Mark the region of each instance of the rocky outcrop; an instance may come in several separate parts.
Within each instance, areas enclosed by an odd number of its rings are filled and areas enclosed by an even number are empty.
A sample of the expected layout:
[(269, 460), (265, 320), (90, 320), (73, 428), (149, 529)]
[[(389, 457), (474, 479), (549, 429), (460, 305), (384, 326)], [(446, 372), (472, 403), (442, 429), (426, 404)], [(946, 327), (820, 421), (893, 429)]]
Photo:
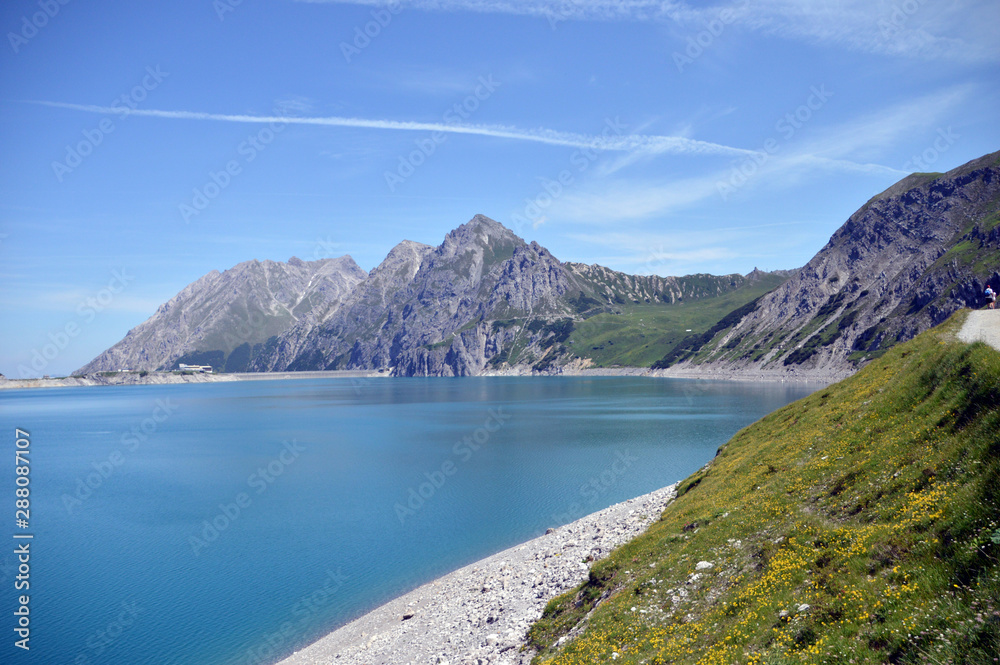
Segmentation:
[(684, 353), (676, 353), (662, 365), (679, 365), (679, 371), (710, 373), (846, 373), (894, 345), (944, 321), (960, 307), (980, 307), (986, 282), (1000, 283), (1000, 153), (992, 153), (945, 174), (913, 174), (865, 204), (833, 236), (825, 247), (805, 266), (784, 283), (708, 338), (687, 345)]
[(718, 297), (770, 275), (786, 275), (788, 271), (763, 272), (756, 269), (747, 275), (733, 274), (721, 276), (706, 274), (697, 274), (680, 277), (651, 275), (629, 275), (595, 264), (565, 263), (566, 267), (580, 278), (594, 285), (596, 293), (606, 301), (621, 304), (627, 302), (638, 303), (659, 303), (672, 304), (688, 300)]
[(82, 374), (123, 369), (143, 370), (176, 369), (177, 363), (208, 364), (231, 371), (243, 371), (254, 348), (301, 321), (324, 321), (335, 313), (345, 297), (366, 275), (349, 255), (344, 257), (307, 262), (294, 257), (286, 263), (270, 261), (247, 261), (221, 273), (213, 271), (189, 285), (168, 302), (160, 306), (152, 317), (127, 333), (123, 339), (74, 374)]

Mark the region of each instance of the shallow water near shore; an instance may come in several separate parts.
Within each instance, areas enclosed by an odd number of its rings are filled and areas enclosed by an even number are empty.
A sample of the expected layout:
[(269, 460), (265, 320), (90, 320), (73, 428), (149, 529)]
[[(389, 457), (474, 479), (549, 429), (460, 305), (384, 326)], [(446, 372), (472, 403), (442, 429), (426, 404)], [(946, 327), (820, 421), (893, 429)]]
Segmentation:
[[(275, 662), (360, 614), (430, 579), (602, 508), (675, 482), (702, 466), (740, 428), (821, 386), (813, 384), (766, 384), (621, 377), (494, 377), (443, 379), (334, 379), (6, 391), (0, 398), (0, 421), (13, 451), (15, 426), (31, 432), (31, 651), (13, 647), (14, 592), (2, 594), (7, 637), (0, 645), (0, 661), (25, 663), (236, 664)], [(12, 589), (18, 566), (11, 545), (0, 552), (0, 584)], [(12, 468), (0, 482), (2, 496), (14, 497)], [(15, 532), (11, 499), (8, 534)]]

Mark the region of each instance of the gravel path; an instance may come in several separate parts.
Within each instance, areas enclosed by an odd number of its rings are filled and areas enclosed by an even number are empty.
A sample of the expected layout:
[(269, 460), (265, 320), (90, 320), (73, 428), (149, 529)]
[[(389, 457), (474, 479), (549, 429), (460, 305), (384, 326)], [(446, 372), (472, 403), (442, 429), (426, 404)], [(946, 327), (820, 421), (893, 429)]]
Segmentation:
[(1000, 309), (996, 310), (979, 310), (971, 312), (959, 333), (958, 338), (962, 341), (968, 343), (976, 341), (982, 341), (1000, 351)]
[(640, 534), (658, 517), (675, 495), (675, 484), (602, 510), (532, 540), (472, 564), (429, 583), (370, 612), (282, 661), (279, 665), (355, 664), (360, 665), (429, 665), (433, 664), (526, 665), (534, 654), (520, 651), (531, 623), (540, 617), (547, 601), (586, 580), (590, 565), (582, 562), (587, 558), (602, 559), (614, 548)]

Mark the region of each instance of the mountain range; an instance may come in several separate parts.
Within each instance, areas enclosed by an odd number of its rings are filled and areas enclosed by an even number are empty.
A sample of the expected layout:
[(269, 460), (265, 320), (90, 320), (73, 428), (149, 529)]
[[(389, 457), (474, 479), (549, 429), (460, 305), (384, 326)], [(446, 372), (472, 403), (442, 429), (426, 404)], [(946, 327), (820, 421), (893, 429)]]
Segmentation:
[(913, 174), (871, 200), (855, 213), (805, 267), (792, 271), (674, 277), (625, 274), (602, 266), (559, 261), (545, 247), (522, 239), (494, 220), (478, 215), (448, 234), (437, 247), (405, 240), (394, 247), (379, 265), (366, 274), (350, 256), (314, 261), (246, 261), (222, 273), (214, 271), (192, 283), (76, 374), (118, 370), (172, 370), (180, 363), (213, 365), (218, 371), (381, 370), (397, 375), (461, 376), (495, 372), (555, 372), (593, 367), (650, 366), (669, 374), (844, 374), (943, 320), (960, 307), (979, 306), (987, 280), (1000, 284), (1000, 153), (993, 153), (945, 174)]
[(727, 307), (730, 302), (742, 303), (778, 284), (786, 275), (756, 272), (746, 275), (666, 277), (629, 275), (598, 266), (561, 262), (537, 243), (527, 243), (495, 220), (479, 215), (450, 233), (437, 248), (407, 240), (396, 245), (376, 268), (365, 274), (349, 256), (308, 262), (293, 257), (288, 263), (248, 261), (222, 273), (214, 271), (191, 284), (120, 341), (77, 372), (82, 374), (119, 369), (169, 370), (181, 363), (211, 365), (221, 371), (287, 371), (329, 369), (382, 369), (402, 375), (466, 375), (513, 368), (543, 370), (569, 363), (576, 355), (568, 349), (573, 328), (597, 316), (631, 319), (637, 308), (660, 310), (701, 302)]

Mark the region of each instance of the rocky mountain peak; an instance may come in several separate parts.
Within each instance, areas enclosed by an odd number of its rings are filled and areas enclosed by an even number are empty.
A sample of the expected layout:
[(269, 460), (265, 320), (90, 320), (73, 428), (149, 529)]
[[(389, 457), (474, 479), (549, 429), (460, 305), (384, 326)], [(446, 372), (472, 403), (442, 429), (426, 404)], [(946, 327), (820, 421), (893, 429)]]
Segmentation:
[[(179, 362), (198, 364), (221, 363), (239, 347), (249, 348), (285, 331), (299, 320), (323, 320), (339, 307), (340, 302), (368, 275), (348, 256), (307, 262), (294, 257), (287, 263), (256, 259), (240, 263), (221, 273), (214, 270), (190, 284), (161, 306), (152, 317), (127, 333), (124, 339), (81, 368), (78, 373), (113, 370), (123, 367), (146, 369), (172, 368)], [(201, 354), (198, 358), (179, 360), (192, 354)]]
[(434, 250), (432, 246), (408, 240), (403, 240), (391, 249), (383, 261), (369, 272), (369, 278), (389, 278), (396, 276), (407, 281), (413, 278), (424, 262), (428, 254)]
[(459, 253), (463, 251), (499, 244), (506, 244), (521, 245), (525, 242), (500, 223), (478, 213), (468, 222), (458, 227), (446, 236), (440, 248), (441, 252), (445, 255)]
[[(304, 268), (309, 268), (314, 265), (316, 266), (316, 272), (320, 274), (335, 272), (353, 273), (357, 277), (359, 272), (362, 280), (367, 273), (361, 268), (348, 253), (340, 257), (322, 259), (310, 262), (300, 261), (299, 267)], [(295, 265), (290, 259), (289, 264)]]
[(513, 233), (502, 224), (482, 214), (476, 214), (470, 221), (463, 226), (482, 230), (493, 235), (501, 235), (506, 234), (513, 235)]

